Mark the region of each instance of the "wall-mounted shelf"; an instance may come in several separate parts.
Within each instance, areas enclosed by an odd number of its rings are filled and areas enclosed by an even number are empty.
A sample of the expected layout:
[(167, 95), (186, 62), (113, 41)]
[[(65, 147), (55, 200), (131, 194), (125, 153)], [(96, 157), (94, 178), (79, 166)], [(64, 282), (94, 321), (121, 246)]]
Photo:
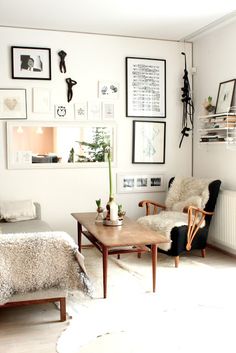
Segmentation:
[(213, 114), (199, 117), (199, 130), (198, 128), (199, 136), (199, 144), (219, 144), (236, 145), (236, 112), (232, 113)]

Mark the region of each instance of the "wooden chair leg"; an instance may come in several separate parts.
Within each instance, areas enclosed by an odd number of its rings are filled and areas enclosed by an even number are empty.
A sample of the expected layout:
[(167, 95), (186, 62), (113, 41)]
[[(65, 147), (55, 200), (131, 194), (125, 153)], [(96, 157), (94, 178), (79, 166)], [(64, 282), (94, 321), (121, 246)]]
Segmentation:
[(175, 256), (175, 268), (178, 268), (179, 262), (179, 256)]
[(117, 254), (117, 259), (120, 259), (120, 254)]
[(60, 298), (60, 321), (66, 321), (66, 298)]
[(201, 249), (201, 254), (204, 259), (206, 255), (206, 249)]
[(141, 258), (141, 253), (138, 253), (137, 256), (139, 258)]

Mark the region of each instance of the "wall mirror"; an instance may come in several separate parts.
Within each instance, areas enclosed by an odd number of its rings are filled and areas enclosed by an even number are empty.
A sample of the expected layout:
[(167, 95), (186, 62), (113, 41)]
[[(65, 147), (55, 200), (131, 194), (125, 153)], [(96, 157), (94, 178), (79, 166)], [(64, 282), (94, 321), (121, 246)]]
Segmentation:
[(115, 123), (97, 123), (49, 122), (25, 122), (19, 120), (14, 122), (7, 122), (7, 151), (8, 169), (46, 168), (70, 168), (107, 166), (107, 148), (111, 145), (112, 155), (112, 161), (115, 161)]

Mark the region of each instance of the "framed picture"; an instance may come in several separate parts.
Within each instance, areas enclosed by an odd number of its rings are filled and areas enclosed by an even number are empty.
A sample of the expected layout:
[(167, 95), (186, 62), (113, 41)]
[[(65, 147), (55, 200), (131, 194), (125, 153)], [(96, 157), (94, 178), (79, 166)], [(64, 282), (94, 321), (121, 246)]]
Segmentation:
[(114, 119), (114, 104), (109, 102), (103, 102), (102, 105), (102, 118), (103, 120), (107, 120)]
[(165, 191), (166, 189), (166, 185), (164, 175), (153, 172), (154, 173), (117, 173), (117, 193), (148, 192), (152, 192)]
[(87, 102), (87, 112), (88, 120), (101, 120), (101, 104), (100, 100), (92, 100)]
[(114, 81), (100, 81), (98, 82), (99, 98), (104, 99), (104, 98), (113, 99), (118, 99), (119, 97), (119, 83)]
[(84, 102), (76, 103), (74, 105), (74, 116), (75, 120), (87, 120), (87, 102), (83, 101)]
[(137, 58), (133, 57), (126, 57), (126, 117), (141, 117), (166, 118), (166, 60), (160, 59)]
[(231, 107), (233, 103), (234, 94), (235, 88), (235, 79), (232, 79), (232, 80), (221, 82), (219, 86), (216, 104), (216, 108), (215, 112), (216, 114), (225, 113), (229, 112)]
[(44, 88), (33, 88), (33, 96), (32, 94), (33, 100), (33, 112), (36, 113), (50, 113), (51, 93), (52, 92), (48, 89)]
[(0, 89), (0, 119), (27, 119), (26, 95), (26, 89)]
[(133, 140), (132, 159), (132, 163), (155, 164), (165, 164), (165, 144), (166, 126), (166, 122), (144, 121), (133, 121)]
[(65, 105), (55, 105), (54, 108), (54, 115), (55, 119), (59, 119), (61, 120), (66, 119), (68, 118), (67, 113), (67, 106)]
[(51, 50), (48, 48), (21, 47), (20, 47), (16, 46), (11, 48), (12, 60), (12, 79), (30, 79), (47, 80), (51, 80)]

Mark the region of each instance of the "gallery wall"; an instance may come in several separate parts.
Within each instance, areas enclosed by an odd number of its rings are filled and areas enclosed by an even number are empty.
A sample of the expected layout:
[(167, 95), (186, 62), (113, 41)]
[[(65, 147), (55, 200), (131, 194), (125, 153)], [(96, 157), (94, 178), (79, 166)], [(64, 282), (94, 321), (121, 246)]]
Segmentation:
[(193, 64), (196, 68), (197, 72), (194, 76), (195, 119), (193, 171), (195, 176), (214, 178), (218, 178), (222, 180), (222, 188), (227, 189), (236, 190), (236, 150), (235, 146), (232, 148), (224, 144), (216, 144), (200, 146), (198, 142), (199, 137), (198, 132), (199, 123), (198, 116), (205, 114), (203, 105), (204, 101), (208, 96), (212, 96), (214, 106), (216, 102), (219, 85), (221, 82), (236, 79), (236, 51), (234, 47), (236, 28), (236, 20), (232, 22), (226, 23), (193, 41)]
[[(153, 173), (159, 175), (163, 175), (166, 182), (172, 175), (191, 175), (192, 149), (191, 137), (185, 138), (181, 149), (178, 148), (182, 121), (182, 105), (180, 101), (184, 63), (182, 51), (186, 52), (188, 65), (191, 69), (192, 44), (174, 42), (110, 36), (9, 28), (0, 28), (0, 41), (1, 64), (0, 68), (1, 88), (25, 88), (27, 92), (27, 109), (28, 121), (55, 121), (54, 110), (54, 105), (67, 105), (67, 121), (74, 121), (74, 104), (91, 101), (98, 100), (98, 81), (118, 81), (120, 91), (119, 97), (113, 101), (115, 109), (115, 119), (117, 137), (116, 148), (116, 159), (113, 169), (113, 179), (115, 185), (116, 173), (133, 174)], [(53, 229), (66, 231), (76, 237), (76, 224), (69, 213), (75, 212), (82, 212), (95, 211), (96, 207), (95, 200), (101, 197), (103, 205), (107, 202), (109, 194), (108, 167), (94, 167), (16, 170), (7, 168), (7, 149), (6, 120), (0, 120), (0, 178), (1, 182), (0, 195), (0, 200), (31, 199), (40, 203), (42, 207), (42, 218), (49, 223)], [(125, 62), (125, 57), (157, 58), (166, 60), (166, 118), (162, 119), (158, 118), (154, 119), (147, 118), (139, 119), (126, 117)], [(166, 121), (166, 135), (165, 164), (132, 164), (132, 120)], [(27, 80), (11, 78), (11, 46), (51, 48), (52, 80)], [(136, 218), (144, 213), (138, 207), (138, 202), (145, 198), (163, 201), (166, 192), (162, 191), (158, 193), (122, 193), (116, 194), (116, 201), (122, 204), (129, 217)], [(50, 112), (41, 114), (33, 112), (33, 99), (32, 92), (33, 88), (44, 88), (50, 91)], [(73, 99), (68, 104), (66, 92), (67, 86), (65, 80), (69, 77), (77, 81), (77, 85), (73, 87)], [(66, 59), (67, 73), (61, 73), (59, 69), (59, 58), (58, 53), (61, 49), (67, 53)]]

